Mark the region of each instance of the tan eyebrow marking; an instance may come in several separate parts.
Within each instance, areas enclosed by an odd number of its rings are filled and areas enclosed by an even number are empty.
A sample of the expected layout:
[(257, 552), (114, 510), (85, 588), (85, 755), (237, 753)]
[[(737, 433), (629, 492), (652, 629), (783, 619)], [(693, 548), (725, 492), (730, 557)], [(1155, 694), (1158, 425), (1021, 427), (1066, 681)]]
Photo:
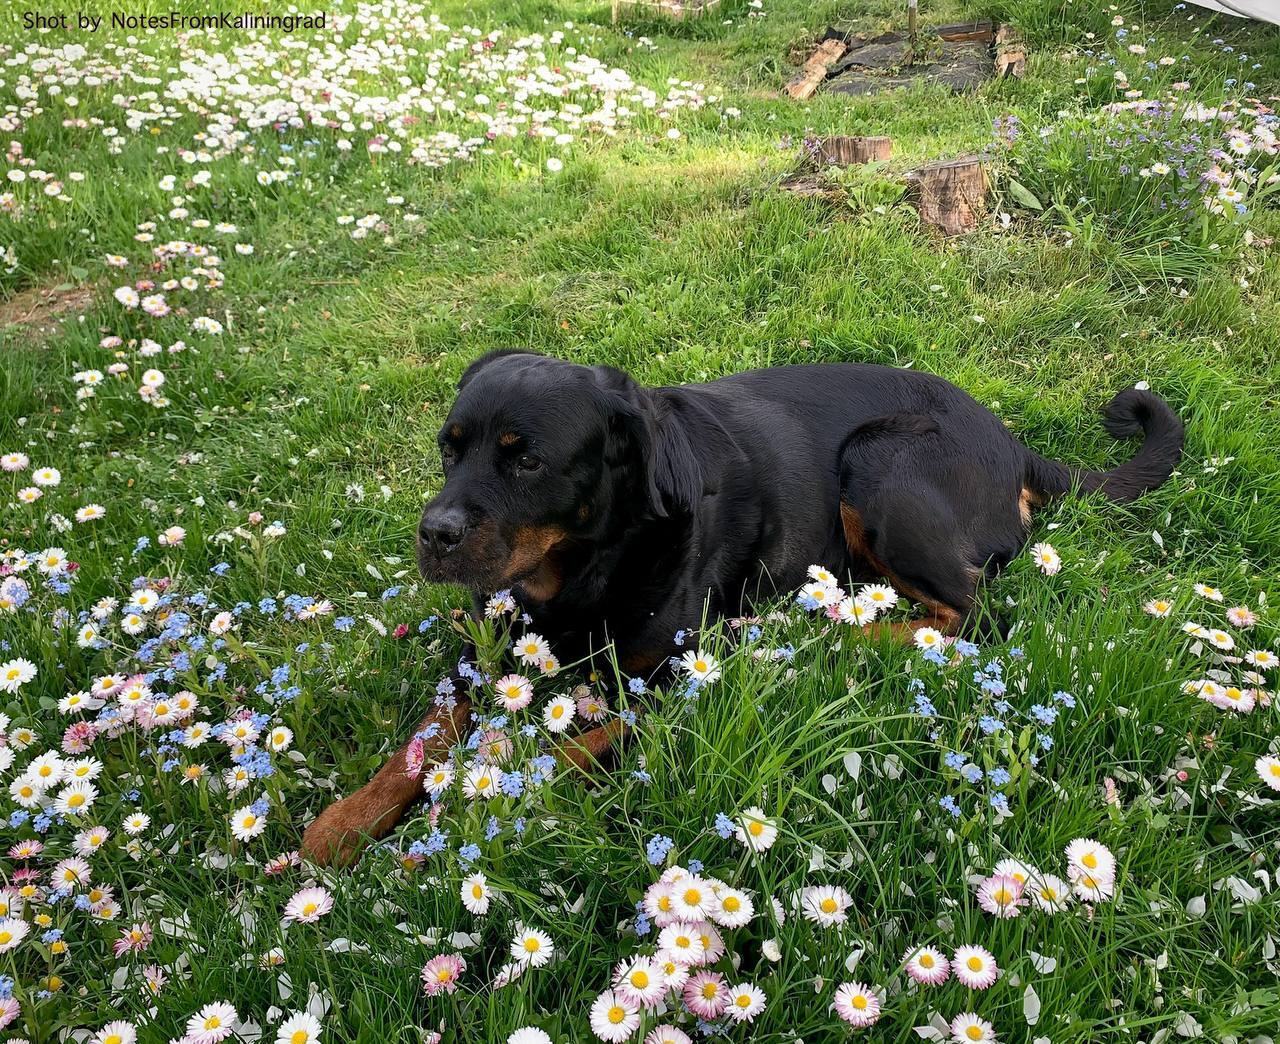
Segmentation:
[(448, 429), (448, 433), (451, 438), (458, 439), (462, 437), (463, 431), (460, 424), (455, 423)]
[(501, 446), (508, 447), (513, 445), (520, 441), (520, 436), (513, 432), (503, 432), (500, 436), (498, 441)]

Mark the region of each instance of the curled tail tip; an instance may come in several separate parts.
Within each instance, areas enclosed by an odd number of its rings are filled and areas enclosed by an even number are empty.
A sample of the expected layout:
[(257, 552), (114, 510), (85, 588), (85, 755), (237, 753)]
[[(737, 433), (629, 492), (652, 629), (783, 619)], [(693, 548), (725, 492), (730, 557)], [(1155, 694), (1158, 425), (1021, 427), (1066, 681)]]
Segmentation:
[(1118, 439), (1129, 438), (1144, 432), (1149, 436), (1158, 436), (1164, 439), (1175, 438), (1180, 447), (1182, 439), (1182, 424), (1168, 404), (1158, 396), (1144, 388), (1136, 387), (1122, 390), (1103, 408), (1102, 424), (1109, 434)]

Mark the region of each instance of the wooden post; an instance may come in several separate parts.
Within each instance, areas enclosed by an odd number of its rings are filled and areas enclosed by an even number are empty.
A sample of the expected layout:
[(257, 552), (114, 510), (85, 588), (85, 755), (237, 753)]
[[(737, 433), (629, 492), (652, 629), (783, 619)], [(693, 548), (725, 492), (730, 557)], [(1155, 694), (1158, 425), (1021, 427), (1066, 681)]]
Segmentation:
[(844, 166), (887, 161), (890, 157), (892, 150), (892, 138), (883, 136), (829, 136), (819, 142), (818, 157), (821, 164), (836, 166)]
[(929, 164), (906, 175), (908, 194), (915, 204), (923, 222), (949, 236), (965, 234), (975, 231), (986, 210), (987, 179), (984, 166), (977, 157), (966, 157), (956, 160)]
[(845, 52), (847, 45), (841, 40), (829, 39), (823, 41), (810, 56), (799, 73), (789, 81), (786, 87), (787, 95), (796, 100), (806, 100), (816, 91), (821, 82), (825, 79), (830, 68)]

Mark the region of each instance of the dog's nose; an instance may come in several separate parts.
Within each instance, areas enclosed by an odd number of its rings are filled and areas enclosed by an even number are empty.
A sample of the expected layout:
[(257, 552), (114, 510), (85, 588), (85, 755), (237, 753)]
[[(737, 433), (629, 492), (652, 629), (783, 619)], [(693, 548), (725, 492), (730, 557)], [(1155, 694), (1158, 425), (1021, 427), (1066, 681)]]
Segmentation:
[(433, 509), (425, 513), (420, 524), (419, 531), (421, 539), (437, 556), (442, 556), (451, 552), (461, 543), (467, 531), (466, 519), (463, 511), (457, 508), (446, 508), (438, 510)]

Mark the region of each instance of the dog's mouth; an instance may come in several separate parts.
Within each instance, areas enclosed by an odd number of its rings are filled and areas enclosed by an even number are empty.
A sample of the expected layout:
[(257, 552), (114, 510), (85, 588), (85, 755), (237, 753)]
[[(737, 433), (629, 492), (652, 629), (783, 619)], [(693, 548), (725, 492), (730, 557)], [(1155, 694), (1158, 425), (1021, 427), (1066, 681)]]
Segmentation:
[(417, 555), (420, 573), (429, 582), (458, 584), (484, 594), (513, 587), (535, 601), (546, 601), (560, 591), (564, 578), (557, 551), (569, 541), (568, 531), (555, 524), (529, 524), (516, 526), (508, 538), (501, 534), (494, 523), (486, 523), (475, 528), (455, 547), (443, 553), (436, 552), (419, 536), (417, 543)]

